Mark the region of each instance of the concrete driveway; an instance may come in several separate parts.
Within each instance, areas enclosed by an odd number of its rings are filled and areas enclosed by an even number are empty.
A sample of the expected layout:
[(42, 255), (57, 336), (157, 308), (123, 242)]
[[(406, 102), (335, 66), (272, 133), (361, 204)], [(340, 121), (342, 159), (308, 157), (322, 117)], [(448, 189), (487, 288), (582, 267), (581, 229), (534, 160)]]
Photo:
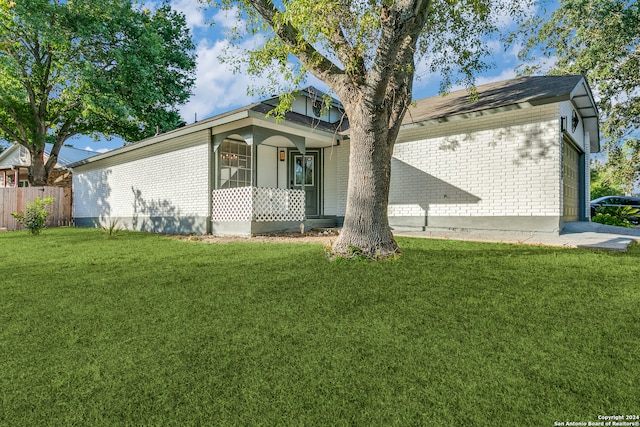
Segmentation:
[(427, 229), (423, 231), (394, 231), (394, 235), (399, 236), (460, 240), (525, 244), (551, 246), (622, 251), (626, 251), (630, 243), (636, 241), (640, 242), (640, 228), (629, 229), (622, 227), (617, 227), (588, 222), (571, 222), (565, 223), (561, 234), (553, 233), (529, 232), (478, 230), (454, 229)]

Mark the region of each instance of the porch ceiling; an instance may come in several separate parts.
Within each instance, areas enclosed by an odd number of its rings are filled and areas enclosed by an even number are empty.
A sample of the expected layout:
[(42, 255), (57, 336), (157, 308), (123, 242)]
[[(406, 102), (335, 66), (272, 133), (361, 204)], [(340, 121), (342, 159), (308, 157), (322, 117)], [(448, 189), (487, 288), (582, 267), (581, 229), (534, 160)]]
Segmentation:
[[(262, 145), (274, 147), (295, 148), (295, 144), (289, 139), (283, 136), (274, 136), (266, 139), (259, 144)], [(306, 139), (305, 144), (306, 148), (324, 148), (334, 146), (338, 144), (332, 144), (325, 141), (316, 140), (312, 139)]]

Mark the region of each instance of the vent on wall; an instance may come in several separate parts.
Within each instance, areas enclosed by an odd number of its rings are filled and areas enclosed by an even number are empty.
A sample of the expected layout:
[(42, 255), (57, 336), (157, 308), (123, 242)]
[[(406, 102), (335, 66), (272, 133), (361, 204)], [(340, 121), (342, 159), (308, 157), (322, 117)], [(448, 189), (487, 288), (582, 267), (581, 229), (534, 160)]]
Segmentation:
[(578, 115), (575, 110), (573, 111), (572, 112), (572, 118), (571, 131), (574, 133), (579, 123), (579, 119)]

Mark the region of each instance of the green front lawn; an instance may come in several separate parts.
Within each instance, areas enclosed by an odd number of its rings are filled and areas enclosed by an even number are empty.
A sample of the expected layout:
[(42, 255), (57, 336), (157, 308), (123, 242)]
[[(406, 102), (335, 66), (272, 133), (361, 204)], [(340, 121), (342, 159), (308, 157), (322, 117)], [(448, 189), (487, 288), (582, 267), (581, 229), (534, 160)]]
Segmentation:
[(399, 239), (404, 255), (394, 262), (329, 262), (319, 244), (233, 243), (215, 245), (123, 231), (116, 240), (107, 240), (99, 229), (47, 229), (37, 238), (22, 232), (0, 233), (0, 426), (228, 425), (301, 425), (552, 426), (557, 421), (598, 421), (598, 415), (640, 414), (640, 246), (634, 245), (627, 254), (525, 246), (414, 239)]

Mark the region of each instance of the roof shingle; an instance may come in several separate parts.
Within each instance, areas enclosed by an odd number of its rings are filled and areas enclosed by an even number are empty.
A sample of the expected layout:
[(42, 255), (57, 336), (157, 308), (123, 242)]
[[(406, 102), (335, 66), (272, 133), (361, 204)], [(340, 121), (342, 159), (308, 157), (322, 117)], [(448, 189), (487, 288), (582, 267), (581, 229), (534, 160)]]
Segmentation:
[(482, 85), (476, 87), (478, 98), (474, 101), (466, 89), (455, 91), (443, 96), (436, 96), (416, 101), (415, 107), (410, 107), (405, 116), (403, 123), (405, 125), (444, 118), (457, 115), (477, 112), (490, 109), (496, 109), (516, 104), (529, 103), (533, 105), (559, 101), (569, 99), (569, 95), (583, 77), (579, 75), (567, 75), (565, 76), (528, 76)]

